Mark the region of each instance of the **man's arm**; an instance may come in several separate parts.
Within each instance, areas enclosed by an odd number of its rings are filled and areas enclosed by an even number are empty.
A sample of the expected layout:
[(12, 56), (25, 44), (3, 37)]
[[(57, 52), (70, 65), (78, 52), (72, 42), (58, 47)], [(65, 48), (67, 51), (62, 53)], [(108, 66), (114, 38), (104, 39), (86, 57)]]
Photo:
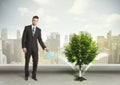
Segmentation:
[(38, 40), (44, 51), (46, 48), (46, 47), (44, 43), (43, 42), (42, 38), (40, 37), (42, 37), (41, 34), (41, 29), (39, 29)]
[(26, 39), (27, 33), (27, 29), (26, 26), (23, 32), (22, 39), (22, 48), (26, 48)]

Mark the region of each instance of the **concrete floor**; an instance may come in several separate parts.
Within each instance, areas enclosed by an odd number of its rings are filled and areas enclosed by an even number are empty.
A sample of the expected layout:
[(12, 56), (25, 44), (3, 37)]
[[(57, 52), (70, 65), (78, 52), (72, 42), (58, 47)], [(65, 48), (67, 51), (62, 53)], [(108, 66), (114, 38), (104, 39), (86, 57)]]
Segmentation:
[(47, 72), (41, 71), (37, 72), (37, 75), (38, 81), (35, 81), (31, 79), (31, 74), (28, 81), (25, 81), (24, 78), (24, 72), (14, 71), (10, 72), (9, 71), (5, 72), (0, 72), (0, 85), (120, 85), (120, 72), (87, 72), (85, 76), (84, 77), (88, 79), (82, 82), (78, 81), (74, 81), (75, 75), (77, 75), (73, 72), (69, 72), (65, 71), (66, 72), (61, 72), (55, 71), (57, 72), (51, 71), (47, 71), (49, 72), (45, 71)]

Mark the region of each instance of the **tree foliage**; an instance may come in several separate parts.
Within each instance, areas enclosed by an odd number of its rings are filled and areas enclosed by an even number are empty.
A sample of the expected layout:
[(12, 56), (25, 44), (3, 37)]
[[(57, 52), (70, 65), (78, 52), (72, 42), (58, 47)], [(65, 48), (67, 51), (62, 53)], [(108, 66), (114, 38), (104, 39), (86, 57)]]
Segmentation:
[(83, 32), (79, 33), (77, 36), (77, 34), (73, 34), (68, 45), (64, 47), (66, 48), (65, 49), (64, 51), (65, 55), (69, 62), (74, 63), (75, 61), (76, 65), (77, 65), (81, 68), (82, 65), (87, 65), (94, 60), (95, 56), (96, 58), (98, 48), (96, 42), (92, 40), (92, 38), (90, 34), (88, 33)]

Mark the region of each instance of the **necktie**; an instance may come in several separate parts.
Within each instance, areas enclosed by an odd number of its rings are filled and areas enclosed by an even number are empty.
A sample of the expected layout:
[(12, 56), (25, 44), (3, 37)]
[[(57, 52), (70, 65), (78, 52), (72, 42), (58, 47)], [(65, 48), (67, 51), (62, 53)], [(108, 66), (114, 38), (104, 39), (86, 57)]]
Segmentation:
[(32, 36), (34, 36), (35, 27), (33, 27), (32, 32)]

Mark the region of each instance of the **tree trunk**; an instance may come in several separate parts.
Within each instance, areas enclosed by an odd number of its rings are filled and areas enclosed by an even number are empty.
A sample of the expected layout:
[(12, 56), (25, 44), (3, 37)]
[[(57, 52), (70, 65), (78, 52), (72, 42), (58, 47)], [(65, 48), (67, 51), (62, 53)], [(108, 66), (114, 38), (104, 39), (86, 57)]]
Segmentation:
[(83, 76), (82, 78), (82, 73), (81, 64), (79, 67), (79, 74), (75, 79), (75, 80), (80, 81), (86, 80)]
[(79, 77), (82, 77), (81, 65), (79, 67)]
[(82, 73), (80, 69), (79, 72), (79, 77), (82, 77)]

